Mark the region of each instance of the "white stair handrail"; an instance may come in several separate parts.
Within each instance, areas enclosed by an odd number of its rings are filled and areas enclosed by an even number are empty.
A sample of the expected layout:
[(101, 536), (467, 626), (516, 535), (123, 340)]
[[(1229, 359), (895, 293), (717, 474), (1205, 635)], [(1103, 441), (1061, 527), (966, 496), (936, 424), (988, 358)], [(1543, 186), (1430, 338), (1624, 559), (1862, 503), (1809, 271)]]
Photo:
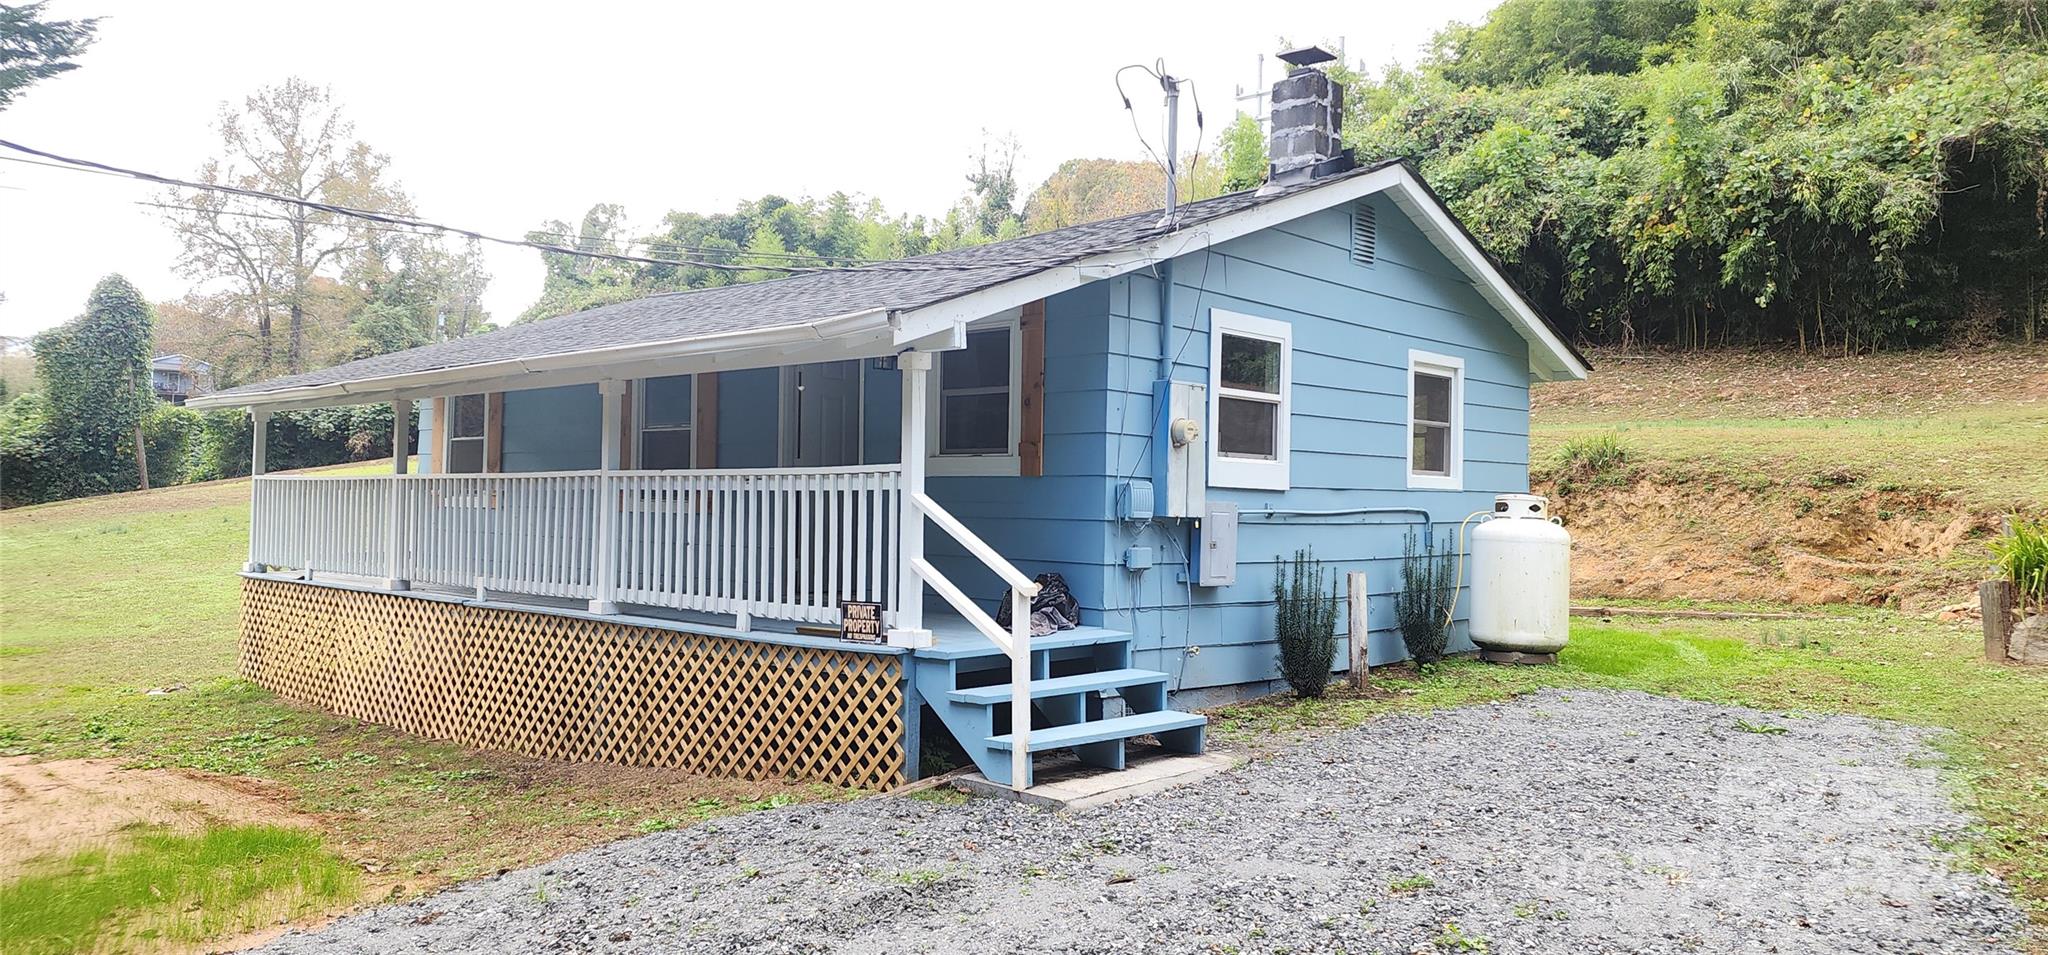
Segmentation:
[(1012, 588), (1023, 591), (1026, 597), (1035, 597), (1041, 587), (999, 554), (923, 491), (911, 493), (911, 500), (927, 517), (956, 540)]
[(1030, 642), (1030, 604), (1042, 587), (1024, 574), (922, 491), (913, 491), (909, 497), (916, 508), (969, 551), (1009, 586), (1011, 606), (1010, 630), (1006, 635), (993, 619), (923, 557), (911, 560), (912, 569), (970, 622), (1011, 658), (1011, 788), (1025, 790), (1031, 765), (1030, 738), (1031, 721), (1030, 684), (1032, 680)]

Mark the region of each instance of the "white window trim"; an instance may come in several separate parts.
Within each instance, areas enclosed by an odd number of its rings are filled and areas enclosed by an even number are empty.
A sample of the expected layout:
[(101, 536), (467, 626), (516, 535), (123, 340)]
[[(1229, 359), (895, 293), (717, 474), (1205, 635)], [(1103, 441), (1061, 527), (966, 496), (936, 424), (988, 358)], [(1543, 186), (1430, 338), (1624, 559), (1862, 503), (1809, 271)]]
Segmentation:
[[(1220, 487), (1287, 491), (1290, 486), (1292, 390), (1292, 325), (1287, 322), (1213, 308), (1210, 313), (1210, 347), (1208, 401), (1208, 485)], [(1249, 397), (1259, 400), (1270, 400), (1270, 396), (1225, 389), (1221, 382), (1221, 351), (1224, 334), (1277, 342), (1281, 347), (1278, 411), (1276, 416), (1275, 459), (1268, 460), (1233, 457), (1220, 453), (1219, 412), (1221, 400), (1226, 397)]]
[[(629, 425), (633, 441), (632, 460), (635, 470), (645, 470), (644, 436), (647, 429), (645, 422), (647, 409), (646, 386), (648, 378), (633, 379), (630, 384), (632, 419)], [(701, 375), (692, 373), (690, 387), (691, 411), (689, 424), (680, 427), (666, 426), (656, 430), (689, 432), (688, 453), (690, 463), (685, 469), (696, 468), (697, 434), (699, 426), (699, 407)]]
[(1018, 476), (1021, 472), (1020, 458), (1016, 449), (1022, 426), (1022, 346), (1020, 321), (1022, 312), (1021, 306), (975, 322), (968, 326), (968, 333), (1008, 329), (1010, 342), (1009, 397), (1009, 448), (1007, 453), (941, 454), (940, 411), (944, 401), (941, 383), (943, 353), (939, 353), (930, 374), (927, 420), (927, 474), (935, 476)]
[[(452, 445), (455, 441), (476, 441), (482, 450), (479, 459), (484, 468), (488, 468), (489, 436), (492, 432), (494, 414), (489, 392), (472, 392), (446, 396), (446, 417), (444, 433), (438, 436), (436, 443), (442, 456), (435, 462), (437, 473), (481, 474), (490, 472), (482, 470), (475, 472), (453, 472), (446, 470), (453, 464)], [(482, 435), (457, 437), (454, 432), (458, 411), (457, 405), (459, 397), (478, 396), (484, 402), (484, 417)]]
[[(1465, 399), (1465, 363), (1462, 358), (1417, 350), (1409, 350), (1406, 388), (1406, 427), (1402, 434), (1408, 488), (1463, 491), (1464, 437), (1466, 420)], [(1415, 396), (1414, 376), (1419, 371), (1451, 378), (1451, 423), (1447, 454), (1448, 475), (1416, 473), (1414, 460)]]

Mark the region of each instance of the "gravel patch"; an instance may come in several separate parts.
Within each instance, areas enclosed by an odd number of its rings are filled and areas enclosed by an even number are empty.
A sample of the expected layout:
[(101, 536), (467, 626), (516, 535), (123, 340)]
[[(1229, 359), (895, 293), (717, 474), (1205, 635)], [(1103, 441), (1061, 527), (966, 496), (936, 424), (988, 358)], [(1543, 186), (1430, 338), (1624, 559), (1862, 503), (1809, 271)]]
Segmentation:
[(2024, 919), (1994, 879), (1957, 870), (1933, 842), (1967, 825), (1943, 793), (1926, 729), (1849, 717), (1791, 716), (1628, 693), (1550, 691), (1499, 704), (1374, 720), (1181, 788), (1084, 813), (1059, 815), (989, 799), (954, 806), (901, 798), (791, 807), (615, 843), (277, 940), (265, 952), (687, 951), (692, 952), (1040, 952), (1949, 953), (2014, 952)]

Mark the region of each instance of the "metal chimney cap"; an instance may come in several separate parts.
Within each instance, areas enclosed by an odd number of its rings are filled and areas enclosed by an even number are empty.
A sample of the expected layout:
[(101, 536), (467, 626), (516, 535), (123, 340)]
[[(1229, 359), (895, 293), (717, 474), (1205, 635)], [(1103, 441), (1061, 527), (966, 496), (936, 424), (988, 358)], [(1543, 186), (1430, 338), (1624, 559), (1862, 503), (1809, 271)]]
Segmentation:
[(1278, 58), (1296, 68), (1305, 68), (1336, 61), (1338, 56), (1318, 46), (1308, 46), (1285, 51), (1278, 54)]

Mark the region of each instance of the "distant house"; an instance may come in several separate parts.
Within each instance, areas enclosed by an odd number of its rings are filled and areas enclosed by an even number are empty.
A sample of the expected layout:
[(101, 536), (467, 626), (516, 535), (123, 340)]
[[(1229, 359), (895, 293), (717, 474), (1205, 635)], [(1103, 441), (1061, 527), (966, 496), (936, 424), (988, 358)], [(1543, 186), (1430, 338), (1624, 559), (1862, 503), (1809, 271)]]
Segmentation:
[(211, 387), (211, 364), (180, 354), (158, 355), (151, 360), (151, 378), (152, 388), (157, 398), (175, 405), (183, 405), (193, 396), (203, 394)]
[[(1501, 493), (1528, 490), (1530, 382), (1585, 377), (1588, 364), (1510, 283), (1408, 164), (1355, 165), (1338, 147), (1335, 84), (1316, 70), (1297, 70), (1276, 86), (1272, 179), (1260, 190), (893, 263), (650, 297), (206, 395), (193, 406), (251, 408), (257, 423), (253, 472), (263, 475), (267, 417), (274, 410), (391, 401), (399, 432), (394, 476), (259, 476), (242, 613), (242, 672), (283, 695), (413, 732), (546, 757), (674, 766), (737, 777), (793, 776), (880, 788), (911, 779), (948, 738), (996, 783), (1030, 786), (1033, 753), (1070, 749), (1084, 764), (1115, 769), (1140, 736), (1176, 751), (1200, 751), (1205, 720), (1193, 706), (1277, 686), (1272, 587), (1278, 556), (1309, 546), (1336, 570), (1368, 574), (1370, 663), (1403, 658), (1393, 610), (1405, 533), (1441, 535)], [(997, 605), (1027, 606), (1042, 572), (1060, 573), (1078, 601), (1081, 627), (1033, 637), (1021, 612), (999, 626)], [(417, 471), (407, 472), (405, 427), (421, 402)], [(878, 609), (881, 642), (847, 641)]]

